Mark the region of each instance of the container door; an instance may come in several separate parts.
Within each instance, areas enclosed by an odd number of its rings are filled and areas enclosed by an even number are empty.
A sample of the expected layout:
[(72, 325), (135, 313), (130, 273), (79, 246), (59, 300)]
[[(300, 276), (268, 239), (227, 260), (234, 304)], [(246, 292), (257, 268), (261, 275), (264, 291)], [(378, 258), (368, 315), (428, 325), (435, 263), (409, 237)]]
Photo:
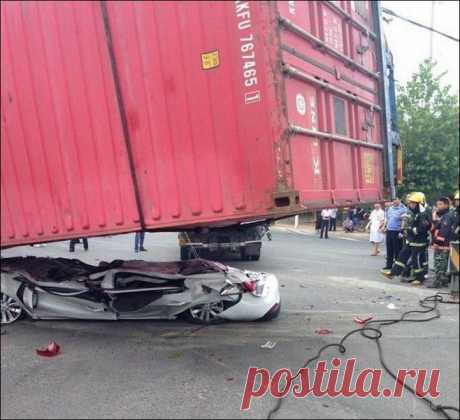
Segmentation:
[(278, 138), (272, 110), (273, 83), (268, 80), (267, 61), (268, 49), (275, 49), (275, 45), (268, 45), (267, 27), (262, 18), (263, 2), (192, 1), (188, 2), (114, 2), (106, 3), (108, 18), (131, 146), (145, 224), (149, 228), (166, 228), (202, 225), (231, 224), (241, 220), (259, 218), (274, 210), (277, 203), (284, 204), (283, 197), (274, 197), (277, 179), (274, 138)]
[(139, 227), (139, 218), (113, 81), (99, 2), (31, 2), (1, 1), (1, 245), (6, 246), (128, 231)]
[(343, 204), (350, 202), (381, 200), (383, 192), (383, 147), (382, 120), (379, 89), (379, 76), (376, 71), (374, 34), (371, 25), (353, 18), (347, 2), (294, 1), (282, 2), (277, 3), (280, 19), (280, 39), (285, 80), (287, 111), (291, 135), (291, 145), (294, 185), (300, 192), (301, 202), (308, 207), (317, 207), (330, 203)]

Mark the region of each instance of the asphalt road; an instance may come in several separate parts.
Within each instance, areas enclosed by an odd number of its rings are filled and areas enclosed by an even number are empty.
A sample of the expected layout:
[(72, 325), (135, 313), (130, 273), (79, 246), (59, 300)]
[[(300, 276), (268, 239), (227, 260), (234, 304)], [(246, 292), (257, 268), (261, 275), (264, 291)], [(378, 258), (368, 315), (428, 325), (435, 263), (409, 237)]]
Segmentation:
[[(272, 272), (278, 276), (282, 285), (283, 310), (278, 320), (267, 323), (237, 323), (206, 327), (199, 327), (178, 321), (105, 322), (59, 321), (25, 321), (3, 328), (1, 339), (1, 418), (265, 418), (276, 401), (268, 396), (254, 400), (249, 411), (239, 411), (247, 371), (250, 366), (267, 368), (272, 372), (280, 368), (297, 369), (323, 345), (338, 341), (345, 334), (358, 326), (352, 320), (354, 316), (392, 317), (417, 306), (418, 299), (433, 294), (430, 290), (397, 284), (380, 276), (378, 271), (383, 265), (383, 257), (371, 257), (369, 245), (363, 236), (348, 236), (342, 233), (333, 234), (330, 240), (320, 240), (313, 235), (274, 230), (272, 242), (265, 242), (261, 260), (256, 262), (227, 261), (235, 266)], [(382, 342), (387, 364), (395, 370), (412, 368), (441, 369), (438, 403), (459, 406), (459, 305), (441, 305), (442, 318), (426, 323), (411, 323), (385, 327)], [(302, 399), (286, 398), (277, 418), (438, 418), (423, 402), (405, 392), (402, 398), (308, 397)], [(136, 258), (132, 251), (133, 235), (90, 239), (90, 252), (79, 250), (73, 256), (94, 263), (104, 260)], [(347, 352), (342, 356), (332, 348), (323, 355), (322, 360), (357, 358), (357, 369), (380, 368), (375, 344), (356, 334), (347, 341)], [(170, 260), (179, 258), (176, 234), (147, 234), (145, 259)], [(24, 255), (69, 256), (66, 243), (57, 243), (38, 248), (24, 247), (3, 251), (2, 256)], [(46, 344), (51, 339), (62, 345), (62, 355), (49, 359), (37, 357), (35, 349)], [(394, 385), (385, 373), (382, 379), (382, 387)], [(277, 343), (273, 349), (260, 348), (269, 340)], [(329, 335), (317, 335), (319, 329), (332, 330)], [(396, 309), (387, 308), (392, 302)]]

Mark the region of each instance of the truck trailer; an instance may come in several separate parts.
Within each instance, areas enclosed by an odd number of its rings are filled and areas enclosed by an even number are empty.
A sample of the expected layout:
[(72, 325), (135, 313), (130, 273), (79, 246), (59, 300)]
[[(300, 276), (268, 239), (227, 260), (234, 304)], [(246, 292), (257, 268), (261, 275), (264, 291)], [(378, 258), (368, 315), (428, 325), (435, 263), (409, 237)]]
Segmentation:
[(198, 242), (212, 249), (224, 243), (241, 248), (242, 254), (256, 258), (260, 255), (260, 227), (274, 220), (328, 205), (377, 201), (394, 194), (395, 177), (394, 154), (399, 145), (394, 115), (394, 89), (391, 58), (383, 37), (379, 2), (371, 1), (157, 1), (10, 1), (1, 3), (1, 248), (84, 237), (140, 231), (180, 231), (182, 248)]

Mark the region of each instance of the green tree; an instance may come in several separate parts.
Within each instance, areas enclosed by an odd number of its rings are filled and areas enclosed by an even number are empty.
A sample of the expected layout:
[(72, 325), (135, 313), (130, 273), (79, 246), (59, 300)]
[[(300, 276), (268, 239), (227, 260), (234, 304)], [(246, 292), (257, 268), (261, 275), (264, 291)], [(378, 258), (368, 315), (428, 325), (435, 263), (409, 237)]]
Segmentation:
[(458, 188), (459, 178), (459, 113), (458, 96), (451, 93), (451, 85), (443, 86), (441, 82), (445, 73), (435, 76), (436, 63), (426, 59), (419, 67), (418, 71), (406, 85), (399, 88), (397, 103), (400, 123), (400, 135), (404, 153), (404, 181), (399, 190), (399, 194), (405, 194), (411, 191), (421, 191), (425, 193), (429, 201), (435, 200), (440, 195), (450, 195)]

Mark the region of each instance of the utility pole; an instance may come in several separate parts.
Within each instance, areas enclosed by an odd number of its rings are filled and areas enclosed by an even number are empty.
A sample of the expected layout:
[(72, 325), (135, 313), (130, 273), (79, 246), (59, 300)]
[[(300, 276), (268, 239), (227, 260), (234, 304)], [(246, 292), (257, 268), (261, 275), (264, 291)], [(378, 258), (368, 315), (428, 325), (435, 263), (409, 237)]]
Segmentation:
[[(435, 27), (434, 26), (435, 16), (435, 1), (433, 0), (431, 2), (431, 28)], [(433, 60), (433, 43), (434, 33), (432, 30), (430, 33), (430, 49), (429, 53), (430, 57), (430, 60)]]

